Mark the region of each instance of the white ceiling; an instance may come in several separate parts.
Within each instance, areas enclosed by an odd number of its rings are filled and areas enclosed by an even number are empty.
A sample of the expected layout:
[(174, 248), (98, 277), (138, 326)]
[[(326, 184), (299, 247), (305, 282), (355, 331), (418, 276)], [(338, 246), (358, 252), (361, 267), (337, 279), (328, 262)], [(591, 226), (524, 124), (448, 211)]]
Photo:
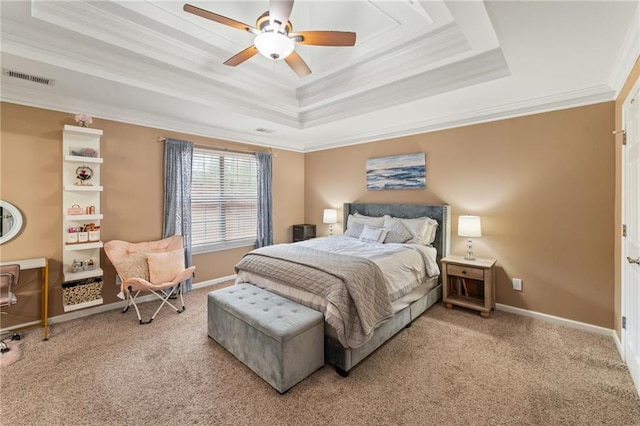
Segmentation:
[[(53, 79), (52, 87), (2, 75), (0, 97), (5, 101), (75, 113), (86, 112), (93, 116), (193, 134), (305, 152), (411, 134), (544, 111), (613, 100), (640, 52), (640, 25), (638, 1), (530, 1), (366, 0), (340, 1), (296, 0), (291, 17), (294, 31), (333, 30), (357, 32), (355, 47), (325, 47), (297, 45), (296, 50), (314, 71), (310, 76), (298, 78), (283, 61), (274, 62), (259, 55), (234, 68), (221, 63), (253, 43), (253, 35), (183, 12), (184, 1), (119, 1), (1, 0), (1, 68)], [(267, 9), (270, 1), (187, 1), (191, 4), (250, 25)]]

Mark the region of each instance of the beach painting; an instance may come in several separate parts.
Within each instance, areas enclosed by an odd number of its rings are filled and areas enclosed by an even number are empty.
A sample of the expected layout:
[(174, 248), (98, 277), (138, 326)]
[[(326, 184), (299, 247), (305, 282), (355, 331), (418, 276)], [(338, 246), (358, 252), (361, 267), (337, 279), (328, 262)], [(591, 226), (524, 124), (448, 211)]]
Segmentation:
[(426, 157), (425, 153), (410, 154), (384, 157), (368, 159), (366, 165), (367, 189), (372, 190), (407, 189), (424, 189), (426, 186)]

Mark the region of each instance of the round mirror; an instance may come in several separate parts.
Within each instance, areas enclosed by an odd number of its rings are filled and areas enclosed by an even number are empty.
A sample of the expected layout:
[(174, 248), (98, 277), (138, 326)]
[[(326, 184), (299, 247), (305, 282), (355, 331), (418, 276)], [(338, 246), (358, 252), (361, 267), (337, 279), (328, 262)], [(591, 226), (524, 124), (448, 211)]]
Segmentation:
[(13, 205), (5, 201), (0, 200), (0, 245), (14, 238), (21, 230), (23, 223), (23, 218), (21, 212)]

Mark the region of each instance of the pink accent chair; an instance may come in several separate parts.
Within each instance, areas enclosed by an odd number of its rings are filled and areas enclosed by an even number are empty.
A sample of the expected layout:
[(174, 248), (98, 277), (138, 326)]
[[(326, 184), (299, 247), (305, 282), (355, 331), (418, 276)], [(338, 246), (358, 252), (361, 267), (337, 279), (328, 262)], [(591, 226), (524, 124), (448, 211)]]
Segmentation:
[[(185, 311), (182, 283), (193, 275), (196, 266), (185, 267), (183, 238), (180, 234), (160, 240), (148, 242), (133, 243), (117, 240), (108, 241), (104, 245), (105, 253), (113, 265), (122, 282), (119, 297), (126, 300), (125, 313), (132, 304), (136, 311), (140, 324), (149, 324), (165, 304), (170, 306), (178, 313)], [(148, 321), (143, 321), (135, 300), (141, 291), (149, 291), (161, 300), (161, 304)], [(182, 307), (178, 308), (168, 301), (175, 291), (179, 295)]]

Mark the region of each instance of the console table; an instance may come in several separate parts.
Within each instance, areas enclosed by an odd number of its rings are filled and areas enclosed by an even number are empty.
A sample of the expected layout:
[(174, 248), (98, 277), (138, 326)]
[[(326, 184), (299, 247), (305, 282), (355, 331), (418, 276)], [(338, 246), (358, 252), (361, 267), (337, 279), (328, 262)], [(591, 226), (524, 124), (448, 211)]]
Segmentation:
[(48, 340), (48, 299), (49, 293), (48, 289), (49, 285), (49, 273), (48, 258), (32, 258), (34, 259), (29, 259), (9, 261), (0, 262), (0, 265), (19, 264), (21, 270), (34, 269), (41, 268), (42, 292), (41, 298), (42, 302), (42, 306), (41, 321), (29, 323), (14, 329), (17, 330), (37, 325), (42, 325), (44, 329), (44, 340)]

